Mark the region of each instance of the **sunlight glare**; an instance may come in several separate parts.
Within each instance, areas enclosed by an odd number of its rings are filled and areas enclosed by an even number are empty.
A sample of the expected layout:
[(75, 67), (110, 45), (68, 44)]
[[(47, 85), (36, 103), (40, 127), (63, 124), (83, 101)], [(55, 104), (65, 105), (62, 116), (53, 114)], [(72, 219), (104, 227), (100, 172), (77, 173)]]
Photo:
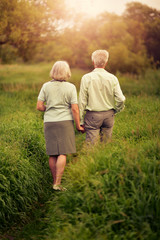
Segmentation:
[(95, 6), (95, 0), (82, 0), (78, 1), (74, 0), (67, 0), (68, 3), (71, 8), (74, 8), (72, 9), (79, 13), (84, 13), (90, 16), (93, 16), (94, 17), (97, 13)]
[(109, 12), (120, 14), (122, 13), (125, 8), (125, 6), (126, 0), (117, 1), (117, 0), (80, 0), (66, 0), (67, 5), (71, 8), (77, 13), (84, 13), (84, 14), (89, 16), (90, 17), (94, 17), (99, 14), (106, 11)]

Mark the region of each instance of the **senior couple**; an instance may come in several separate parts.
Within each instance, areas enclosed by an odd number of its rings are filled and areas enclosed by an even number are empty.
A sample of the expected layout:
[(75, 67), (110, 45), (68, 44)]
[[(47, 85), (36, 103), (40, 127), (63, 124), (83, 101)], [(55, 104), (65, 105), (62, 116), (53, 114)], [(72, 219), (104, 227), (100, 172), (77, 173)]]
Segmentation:
[(120, 112), (124, 107), (125, 98), (121, 90), (117, 77), (105, 70), (106, 65), (108, 61), (109, 53), (105, 50), (97, 50), (92, 53), (92, 60), (94, 67), (93, 71), (83, 76), (81, 80), (79, 98), (79, 102), (78, 104), (76, 87), (67, 81), (71, 76), (70, 68), (67, 62), (63, 61), (57, 61), (53, 66), (50, 73), (51, 81), (45, 83), (42, 87), (39, 94), (37, 104), (37, 109), (44, 112), (44, 132), (46, 144), (46, 151), (49, 156), (49, 165), (53, 179), (53, 189), (62, 191), (67, 190), (61, 186), (61, 180), (66, 163), (66, 156), (67, 154), (76, 152), (75, 140), (74, 123), (75, 120), (77, 131), (86, 132), (86, 141), (90, 143), (95, 143), (99, 137), (103, 141), (111, 138), (114, 121), (114, 114)]

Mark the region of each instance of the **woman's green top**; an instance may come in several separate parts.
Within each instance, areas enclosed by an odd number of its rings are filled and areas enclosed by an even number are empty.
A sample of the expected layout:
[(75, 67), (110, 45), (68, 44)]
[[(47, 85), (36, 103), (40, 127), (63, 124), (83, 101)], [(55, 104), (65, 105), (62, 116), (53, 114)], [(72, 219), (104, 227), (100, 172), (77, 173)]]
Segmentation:
[(44, 84), (43, 85), (40, 91), (38, 98), (39, 101), (42, 101), (46, 103), (46, 110), (44, 114), (44, 122), (55, 122), (67, 120), (73, 120), (73, 118), (71, 110), (71, 104), (76, 104), (78, 103), (77, 98), (77, 94), (76, 87), (71, 83), (64, 81), (51, 81)]

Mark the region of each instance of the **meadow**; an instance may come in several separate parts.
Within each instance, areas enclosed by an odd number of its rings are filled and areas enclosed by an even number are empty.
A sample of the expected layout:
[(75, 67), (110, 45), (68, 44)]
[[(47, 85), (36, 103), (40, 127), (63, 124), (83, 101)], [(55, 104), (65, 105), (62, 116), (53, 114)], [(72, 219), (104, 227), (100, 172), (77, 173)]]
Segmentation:
[[(66, 240), (160, 240), (160, 109), (160, 70), (154, 70), (150, 69), (141, 75), (122, 74), (117, 73), (121, 87), (126, 98), (125, 110), (121, 113), (116, 115), (112, 141), (105, 144), (98, 144), (89, 148), (85, 147), (85, 134), (81, 134), (76, 131), (76, 139), (77, 153), (68, 156), (68, 161), (63, 180), (64, 185), (69, 191), (57, 193), (52, 191), (51, 176), (48, 165), (48, 159), (45, 152), (45, 144), (43, 134), (43, 113), (36, 111), (36, 105), (37, 97), (42, 84), (50, 79), (49, 74), (52, 64), (22, 65), (0, 65), (0, 74), (0, 164), (0, 238), (8, 240), (11, 234), (14, 240), (19, 240), (25, 239)], [(78, 69), (73, 69), (70, 81), (75, 84), (78, 92), (81, 78), (86, 71)]]

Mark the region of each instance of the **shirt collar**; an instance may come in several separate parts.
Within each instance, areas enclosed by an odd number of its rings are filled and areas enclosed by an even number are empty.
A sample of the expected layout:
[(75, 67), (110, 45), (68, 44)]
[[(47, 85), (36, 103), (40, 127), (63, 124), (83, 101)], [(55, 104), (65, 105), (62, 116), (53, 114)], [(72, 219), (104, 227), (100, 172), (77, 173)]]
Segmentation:
[(95, 72), (102, 72), (107, 71), (103, 68), (96, 68), (92, 71)]

